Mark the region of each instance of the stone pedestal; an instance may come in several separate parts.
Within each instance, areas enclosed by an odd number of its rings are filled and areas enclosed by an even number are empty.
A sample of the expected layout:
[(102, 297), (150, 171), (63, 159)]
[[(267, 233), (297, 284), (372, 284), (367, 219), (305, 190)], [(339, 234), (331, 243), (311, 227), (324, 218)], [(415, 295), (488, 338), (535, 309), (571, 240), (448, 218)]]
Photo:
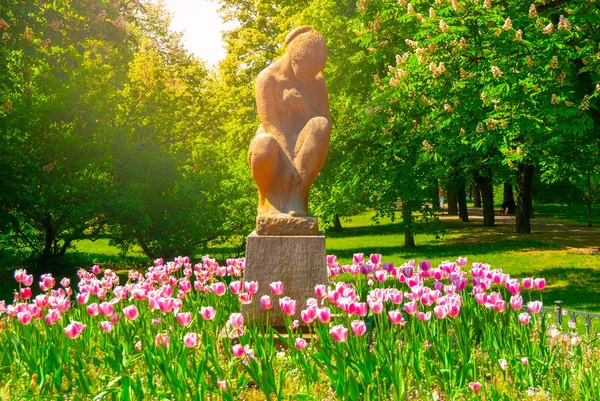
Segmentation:
[(297, 311), (291, 320), (300, 319), (300, 310), (305, 309), (307, 298), (316, 298), (314, 290), (316, 284), (327, 284), (327, 273), (325, 235), (315, 235), (299, 236), (283, 235), (277, 236), (273, 235), (261, 236), (254, 232), (247, 237), (246, 257), (244, 277), (244, 281), (257, 281), (259, 285), (258, 291), (254, 296), (252, 304), (242, 306), (242, 312), (246, 320), (261, 319), (266, 322), (267, 313), (260, 305), (260, 298), (264, 295), (270, 295), (273, 300), (273, 307), (269, 312), (269, 323), (273, 326), (284, 326), (284, 316), (279, 306), (279, 297), (273, 295), (269, 285), (273, 282), (280, 281), (284, 284), (284, 292), (281, 297), (288, 296), (297, 301)]

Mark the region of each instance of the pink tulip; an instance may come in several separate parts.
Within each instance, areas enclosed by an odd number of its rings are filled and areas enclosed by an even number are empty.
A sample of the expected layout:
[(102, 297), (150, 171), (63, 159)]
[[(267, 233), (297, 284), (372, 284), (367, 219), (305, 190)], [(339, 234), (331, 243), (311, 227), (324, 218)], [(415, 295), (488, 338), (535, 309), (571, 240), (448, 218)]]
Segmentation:
[(137, 352), (141, 352), (142, 350), (142, 345), (141, 341), (138, 341), (134, 346), (134, 350)]
[(112, 323), (109, 321), (104, 321), (102, 322), (101, 323), (101, 328), (106, 332), (110, 332), (112, 331), (114, 327)]
[(226, 291), (226, 287), (227, 288), (225, 284), (221, 282), (215, 282), (217, 283), (212, 283), (209, 287), (210, 289), (215, 295), (220, 296), (224, 295)]
[(255, 294), (258, 290), (258, 282), (254, 281), (248, 281), (244, 283), (244, 286), (247, 292), (251, 294)]
[(192, 285), (190, 281), (186, 279), (184, 279), (179, 282), (179, 286), (180, 290), (184, 293), (189, 293), (187, 292), (191, 291)]
[(32, 316), (29, 310), (24, 310), (26, 311), (18, 312), (17, 314), (17, 318), (20, 323), (24, 325), (28, 325), (31, 321), (32, 320)]
[(244, 324), (244, 318), (242, 314), (240, 313), (232, 313), (229, 319), (229, 323), (232, 327), (237, 328), (241, 328)]
[(167, 313), (172, 312), (175, 306), (174, 299), (170, 297), (162, 297), (158, 298), (158, 299), (157, 303), (159, 308), (162, 313)]
[(384, 270), (377, 270), (373, 272), (373, 274), (376, 280), (380, 282), (385, 282), (387, 278), (388, 272), (387, 272)]
[(124, 308), (123, 309), (123, 313), (126, 318), (130, 320), (133, 320), (137, 318), (138, 316), (138, 310), (136, 306), (134, 305), (130, 305)]
[(243, 346), (239, 344), (236, 344), (232, 346), (232, 352), (234, 356), (238, 358), (242, 358), (244, 355), (244, 350)]
[(64, 328), (65, 334), (66, 334), (68, 338), (73, 339), (77, 338), (85, 329), (86, 327), (87, 326), (79, 322), (73, 321), (68, 325), (68, 326)]
[(367, 315), (368, 313), (368, 307), (367, 303), (363, 302), (355, 302), (354, 306), (354, 310), (357, 316), (363, 317)]
[(353, 320), (350, 325), (352, 330), (355, 335), (360, 336), (364, 335), (366, 332), (367, 328), (365, 322), (362, 320)]
[(219, 390), (226, 391), (228, 387), (227, 385), (227, 381), (225, 380), (221, 380), (223, 381), (217, 381), (217, 387)]
[(270, 287), (274, 295), (278, 296), (283, 294), (284, 290), (284, 286), (282, 282), (280, 281), (276, 281), (278, 282), (272, 282), (270, 285)]
[(327, 295), (327, 287), (324, 285), (320, 284), (315, 286), (315, 292), (317, 297), (322, 298), (326, 295)]
[(239, 294), (242, 290), (242, 282), (238, 280), (239, 281), (234, 281), (229, 284), (230, 291), (234, 294)]
[(191, 313), (189, 312), (186, 312), (182, 313), (178, 313), (176, 314), (176, 318), (178, 322), (181, 326), (188, 326), (191, 322)]
[(421, 312), (417, 312), (417, 318), (422, 321), (426, 321), (430, 320), (431, 316), (432, 315), (430, 311), (426, 313)]
[(442, 319), (446, 318), (448, 314), (448, 310), (446, 306), (444, 305), (438, 305), (434, 307), (434, 314), (438, 319)]
[(470, 382), (469, 385), (472, 391), (475, 392), (479, 392), (481, 389), (481, 383), (479, 382)]
[(87, 306), (87, 312), (92, 316), (97, 316), (100, 312), (99, 307), (97, 303), (93, 303)]
[(488, 297), (486, 293), (482, 292), (481, 293), (477, 293), (475, 296), (476, 302), (480, 305), (484, 305), (486, 302)]
[(523, 278), (522, 281), (523, 287), (526, 289), (532, 289), (534, 284), (534, 282), (533, 278)]
[(468, 261), (467, 262), (467, 258), (462, 257), (458, 257), (458, 263), (460, 267), (464, 267), (466, 266)]
[(364, 262), (364, 254), (362, 253), (358, 253), (353, 255), (353, 264), (358, 265), (363, 264)]
[(380, 313), (383, 311), (384, 307), (383, 303), (381, 299), (374, 299), (369, 302), (369, 306), (373, 313)]
[(522, 359), (521, 357), (521, 362), (526, 365), (529, 363), (529, 362), (527, 357), (523, 357)]
[(298, 337), (300, 338), (296, 338), (295, 343), (295, 348), (298, 350), (303, 350), (305, 347), (306, 349), (307, 344), (306, 340), (303, 340), (305, 339)]
[(56, 306), (59, 311), (63, 314), (70, 308), (70, 300), (67, 298), (58, 298), (56, 301)]
[(529, 324), (531, 317), (532, 316), (527, 313), (521, 313), (518, 318), (519, 322), (524, 325)]
[(494, 307), (494, 311), (495, 310), (500, 313), (501, 313), (505, 310), (506, 306), (506, 302), (503, 300), (499, 300), (495, 303)]
[(301, 318), (304, 323), (309, 324), (313, 322), (317, 316), (318, 308), (315, 306), (309, 306), (308, 308), (301, 311)]
[(263, 295), (260, 300), (260, 303), (262, 307), (266, 310), (270, 310), (273, 306), (273, 302), (270, 296), (268, 295)]
[(521, 310), (522, 308), (523, 302), (523, 298), (519, 295), (513, 295), (512, 297), (511, 295), (510, 303), (511, 307), (515, 310)]
[(20, 283), (23, 283), (27, 274), (25, 269), (19, 269), (17, 270), (15, 270), (14, 276), (16, 281)]
[(100, 312), (103, 316), (108, 317), (112, 316), (114, 313), (114, 305), (108, 302), (104, 302), (100, 304), (98, 308)]
[(81, 304), (86, 304), (89, 300), (90, 296), (91, 295), (87, 292), (83, 293), (80, 293), (76, 295), (77, 302)]
[[(327, 265), (332, 265), (336, 262), (337, 258), (335, 255), (327, 255)], [(277, 294), (275, 295), (279, 295), (281, 294)]]
[(535, 314), (540, 313), (540, 312), (542, 308), (542, 302), (540, 301), (532, 301), (527, 304), (527, 307), (530, 313)]
[(419, 262), (419, 269), (422, 271), (428, 271), (430, 268), (431, 270), (431, 261), (429, 260), (424, 260)]
[(418, 304), (414, 301), (410, 301), (412, 302), (405, 303), (403, 307), (406, 312), (411, 315), (413, 315), (416, 313), (417, 313), (418, 308)]
[(540, 291), (544, 289), (546, 285), (546, 281), (545, 278), (538, 278), (534, 279), (534, 286), (537, 290), (541, 290)]
[(200, 312), (201, 315), (204, 320), (214, 320), (216, 314), (216, 310), (213, 307), (209, 306), (207, 307), (201, 307)]
[(388, 317), (389, 321), (393, 324), (400, 324), (403, 320), (402, 313), (399, 311), (395, 310), (392, 310), (388, 311)]
[(184, 335), (183, 340), (184, 344), (189, 348), (192, 348), (196, 346), (198, 342), (198, 337), (197, 333), (191, 332)]
[(506, 370), (506, 369), (508, 365), (506, 360), (504, 359), (499, 359), (499, 365), (502, 370)]
[(69, 287), (70, 283), (70, 279), (68, 278), (63, 278), (60, 282), (61, 286), (64, 288)]
[(287, 296), (280, 299), (279, 300), (279, 305), (282, 310), (286, 315), (290, 316), (295, 314), (296, 312), (296, 301)]
[(56, 282), (54, 278), (51, 274), (44, 274), (41, 276), (41, 280), (39, 283), (40, 288), (45, 292), (51, 289), (55, 286)]
[(348, 331), (342, 324), (334, 326), (330, 329), (330, 333), (334, 339), (338, 342), (345, 342), (348, 336)]
[(100, 269), (98, 265), (94, 265), (92, 268), (93, 275), (94, 274), (96, 275), (99, 274), (101, 270)]
[(520, 284), (518, 279), (509, 279), (511, 280), (507, 280), (505, 284), (506, 288), (510, 291), (512, 295), (518, 295), (520, 292)]
[(114, 325), (116, 325), (120, 320), (120, 315), (118, 313), (114, 313), (110, 318), (110, 322)]
[(61, 316), (60, 312), (56, 309), (50, 309), (45, 317), (45, 320), (48, 325), (52, 325), (57, 321), (59, 320)]
[(381, 261), (382, 255), (380, 254), (371, 254), (370, 256), (370, 260), (372, 264), (376, 265), (380, 263)]
[(317, 312), (317, 317), (320, 322), (324, 324), (329, 322), (331, 318), (331, 313), (329, 308), (327, 307), (322, 307), (324, 308), (319, 308)]

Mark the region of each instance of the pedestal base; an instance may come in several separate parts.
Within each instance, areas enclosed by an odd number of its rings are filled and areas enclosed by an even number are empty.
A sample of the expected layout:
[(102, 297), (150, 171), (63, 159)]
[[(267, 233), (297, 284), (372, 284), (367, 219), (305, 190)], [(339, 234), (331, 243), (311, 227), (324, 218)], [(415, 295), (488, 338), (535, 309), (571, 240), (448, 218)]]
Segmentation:
[(254, 232), (248, 236), (247, 241), (244, 281), (258, 281), (258, 291), (254, 296), (252, 304), (242, 306), (242, 313), (247, 320), (260, 319), (266, 323), (267, 313), (260, 305), (260, 298), (264, 295), (269, 295), (273, 300), (273, 307), (269, 312), (269, 324), (273, 326), (281, 326), (285, 324), (283, 314), (279, 306), (279, 297), (274, 295), (269, 286), (271, 282), (281, 281), (284, 285), (284, 292), (281, 297), (288, 296), (296, 301), (297, 311), (291, 320), (300, 319), (300, 311), (306, 308), (306, 299), (316, 297), (314, 290), (316, 284), (327, 284), (327, 272), (325, 240), (325, 235), (299, 236), (261, 236)]
[(270, 235), (268, 236), (290, 235), (297, 236), (318, 235), (318, 223), (316, 217), (298, 217), (285, 214), (278, 214), (276, 215), (263, 215), (256, 218), (256, 232), (259, 236)]

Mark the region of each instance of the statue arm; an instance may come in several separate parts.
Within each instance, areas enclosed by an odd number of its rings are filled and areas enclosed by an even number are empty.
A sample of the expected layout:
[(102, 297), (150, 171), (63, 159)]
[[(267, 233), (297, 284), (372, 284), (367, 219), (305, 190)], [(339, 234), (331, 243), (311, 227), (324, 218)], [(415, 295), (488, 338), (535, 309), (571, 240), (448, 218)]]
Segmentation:
[(300, 176), (292, 160), (294, 160), (286, 134), (283, 131), (279, 117), (280, 105), (277, 104), (277, 96), (275, 84), (270, 76), (263, 71), (258, 77), (256, 83), (256, 99), (259, 118), (265, 132), (273, 136), (281, 148), (288, 162), (288, 165), (294, 179), (300, 182)]
[(326, 85), (325, 80), (321, 72), (316, 76), (316, 92), (318, 95), (318, 101), (316, 105), (316, 111), (320, 116), (325, 117), (331, 124), (331, 117), (329, 104), (328, 99), (328, 91)]

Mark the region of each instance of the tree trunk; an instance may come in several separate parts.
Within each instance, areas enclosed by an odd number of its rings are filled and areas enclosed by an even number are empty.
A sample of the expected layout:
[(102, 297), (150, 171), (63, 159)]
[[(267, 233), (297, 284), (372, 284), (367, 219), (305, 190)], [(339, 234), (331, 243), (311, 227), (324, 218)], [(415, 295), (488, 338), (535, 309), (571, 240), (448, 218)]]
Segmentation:
[(510, 202), (514, 201), (514, 199), (513, 188), (511, 184), (505, 182), (504, 184), (503, 197), (503, 202)]
[(482, 194), (483, 212), (483, 227), (493, 227), (495, 223), (494, 202), (493, 188), (492, 179), (492, 174), (491, 169), (488, 169), (488, 176), (482, 176), (480, 175), (476, 178), (478, 186), (481, 190)]
[(458, 189), (458, 197), (459, 221), (463, 222), (467, 222), (469, 221), (468, 216), (468, 212), (466, 200), (466, 191), (464, 185), (461, 185)]
[(52, 254), (52, 248), (54, 241), (55, 237), (55, 233), (50, 214), (46, 214), (42, 222), (43, 227), (45, 232), (45, 242), (43, 251), (41, 255), (40, 262), (40, 272), (48, 272), (49, 268), (49, 264)]
[(588, 227), (592, 227), (592, 194), (591, 185), (590, 170), (588, 170), (587, 175), (587, 197), (588, 217), (588, 221), (587, 225)]
[(334, 225), (333, 227), (335, 231), (340, 232), (341, 232), (343, 228), (340, 221), (339, 216), (338, 214), (335, 214), (334, 221)]
[(450, 188), (447, 193), (448, 209), (448, 215), (455, 216), (459, 215), (458, 214), (458, 205), (456, 196), (453, 191), (451, 193)]
[(481, 207), (481, 199), (480, 188), (478, 184), (473, 182), (472, 187), (472, 198), (474, 203), (474, 207)]
[(439, 210), (439, 194), (438, 179), (435, 179), (433, 184), (431, 188), (431, 201), (434, 209)]
[(517, 205), (516, 228), (516, 233), (531, 233), (531, 228), (530, 221), (532, 210), (532, 199), (531, 194), (534, 169), (534, 165), (527, 165), (519, 164), (517, 173)]
[(407, 201), (406, 203), (403, 199), (402, 204), (402, 213), (404, 228), (404, 247), (410, 249), (416, 248), (414, 237), (411, 231), (413, 222), (413, 217), (411, 211), (408, 206)]
[(148, 246), (144, 239), (142, 234), (139, 230), (135, 230), (134, 235), (138, 243), (142, 249), (149, 259), (154, 260), (158, 258), (158, 257)]

